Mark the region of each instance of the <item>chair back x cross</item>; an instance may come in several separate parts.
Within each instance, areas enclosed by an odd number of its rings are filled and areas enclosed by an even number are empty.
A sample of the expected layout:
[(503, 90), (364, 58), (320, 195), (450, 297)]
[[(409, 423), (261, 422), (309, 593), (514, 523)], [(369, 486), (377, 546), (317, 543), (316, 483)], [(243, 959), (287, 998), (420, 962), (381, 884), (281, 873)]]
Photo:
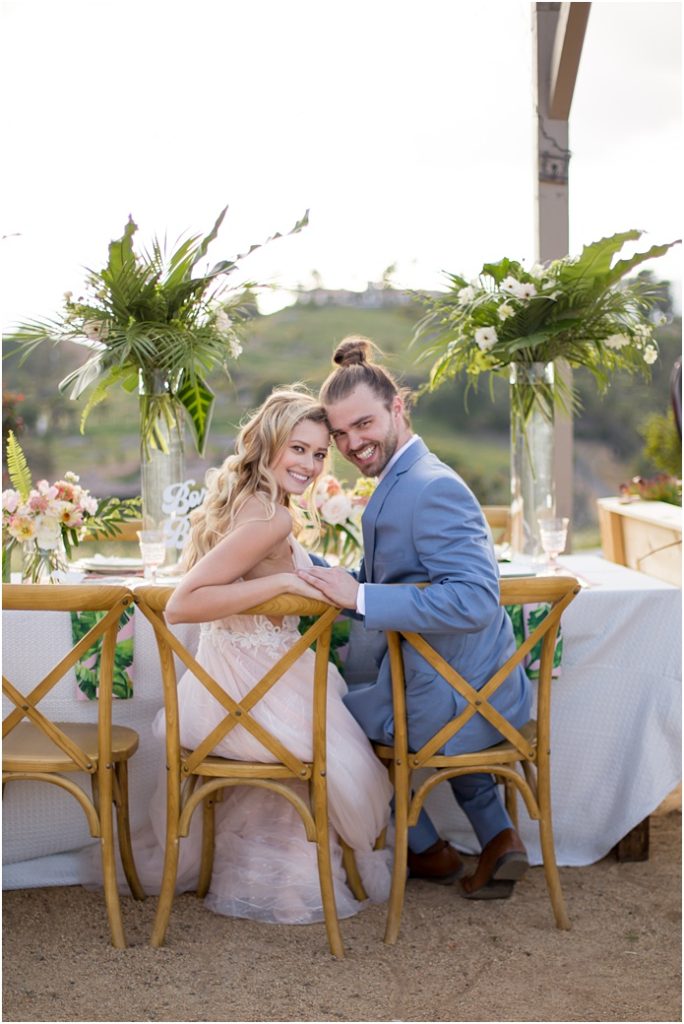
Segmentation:
[[(154, 947), (163, 944), (173, 902), (180, 839), (188, 835), (192, 816), (199, 805), (203, 806), (202, 850), (197, 894), (206, 895), (211, 879), (214, 848), (214, 804), (224, 788), (241, 784), (265, 788), (278, 793), (293, 805), (301, 817), (308, 841), (316, 843), (318, 867), (326, 929), (331, 952), (339, 958), (345, 955), (335, 906), (330, 855), (326, 771), (326, 711), (328, 664), (332, 624), (340, 610), (327, 604), (286, 594), (242, 613), (274, 617), (288, 615), (316, 616), (316, 620), (298, 640), (282, 654), (240, 701), (234, 699), (190, 653), (167, 626), (163, 614), (173, 588), (147, 586), (136, 589), (135, 601), (154, 628), (160, 656), (166, 716), (167, 800), (167, 829), (164, 870), (158, 908), (151, 940)], [(260, 701), (314, 642), (316, 647), (313, 689), (312, 761), (303, 760), (251, 714)], [(224, 716), (193, 750), (181, 747), (174, 654), (225, 710)], [(242, 727), (261, 743), (273, 760), (241, 761), (213, 755), (212, 751), (237, 725)], [(294, 778), (308, 782), (309, 800), (303, 799), (290, 784)]]
[[(555, 859), (551, 814), (550, 781), (550, 709), (552, 673), (555, 643), (562, 614), (581, 588), (576, 579), (562, 576), (506, 579), (500, 583), (500, 603), (504, 606), (548, 602), (550, 607), (546, 616), (511, 656), (484, 685), (476, 689), (418, 634), (408, 631), (387, 632), (392, 679), (395, 733), (393, 746), (375, 744), (377, 754), (391, 765), (395, 789), (395, 861), (385, 941), (393, 944), (398, 938), (406, 879), (408, 827), (416, 824), (426, 797), (440, 783), (456, 776), (482, 772), (491, 774), (505, 783), (507, 800), (513, 821), (517, 820), (514, 794), (520, 793), (531, 818), (538, 821), (546, 879), (557, 925), (561, 929), (569, 926)], [(466, 709), (439, 730), (417, 751), (409, 751), (402, 646), (402, 640), (411, 645), (466, 701)], [(517, 665), (541, 642), (541, 657), (538, 684), (537, 717), (518, 729), (505, 719), (489, 701)], [(502, 742), (488, 749), (460, 754), (446, 755), (440, 751), (477, 713), (493, 725), (503, 737)], [(435, 770), (411, 795), (411, 774), (421, 767)]]
[[(133, 729), (112, 725), (112, 692), (115, 648), (121, 614), (134, 598), (125, 587), (110, 585), (37, 585), (3, 584), (3, 606), (6, 612), (29, 611), (36, 614), (35, 628), (40, 631), (42, 615), (48, 612), (96, 611), (104, 613), (102, 618), (62, 657), (46, 675), (29, 689), (3, 676), (3, 695), (13, 707), (3, 719), (3, 788), (9, 782), (28, 780), (46, 782), (60, 787), (76, 799), (85, 813), (91, 835), (100, 839), (104, 892), (113, 945), (123, 949), (126, 945), (121, 915), (115, 868), (112, 805), (116, 806), (120, 854), (127, 880), (134, 896), (142, 900), (145, 895), (137, 876), (131, 847), (128, 802), (128, 761), (138, 748), (138, 735)], [(99, 675), (97, 724), (78, 722), (54, 722), (39, 704), (101, 637), (103, 641)], [(68, 775), (80, 772), (90, 776), (91, 796)], [(28, 665), (25, 675), (32, 674)]]

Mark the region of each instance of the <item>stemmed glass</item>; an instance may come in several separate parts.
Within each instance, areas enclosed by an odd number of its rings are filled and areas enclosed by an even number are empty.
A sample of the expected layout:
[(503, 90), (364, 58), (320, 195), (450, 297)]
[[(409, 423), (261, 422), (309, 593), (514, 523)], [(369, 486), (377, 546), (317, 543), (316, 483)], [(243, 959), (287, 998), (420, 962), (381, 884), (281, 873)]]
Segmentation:
[(554, 574), (560, 571), (557, 559), (559, 554), (565, 550), (569, 520), (567, 517), (543, 517), (538, 519), (538, 525), (542, 547), (547, 557), (545, 573)]
[(137, 532), (144, 571), (144, 578), (156, 581), (156, 571), (164, 563), (166, 556), (166, 550), (164, 533), (160, 530), (143, 530)]

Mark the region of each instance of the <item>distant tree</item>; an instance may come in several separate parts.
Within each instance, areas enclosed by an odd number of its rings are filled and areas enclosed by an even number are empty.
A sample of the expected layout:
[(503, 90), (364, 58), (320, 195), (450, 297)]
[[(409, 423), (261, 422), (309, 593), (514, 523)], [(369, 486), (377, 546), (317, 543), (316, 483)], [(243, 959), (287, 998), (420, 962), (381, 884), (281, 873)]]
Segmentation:
[(645, 440), (644, 455), (653, 465), (675, 477), (680, 478), (682, 471), (682, 443), (675, 425), (674, 413), (670, 410), (665, 416), (656, 413), (648, 417), (640, 428), (640, 432)]

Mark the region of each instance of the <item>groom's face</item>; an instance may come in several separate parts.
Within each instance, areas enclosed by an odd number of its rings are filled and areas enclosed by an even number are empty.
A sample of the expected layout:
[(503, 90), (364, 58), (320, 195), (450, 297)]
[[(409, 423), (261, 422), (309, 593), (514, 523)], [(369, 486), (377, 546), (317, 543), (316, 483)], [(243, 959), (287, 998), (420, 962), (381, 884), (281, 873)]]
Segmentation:
[(358, 386), (349, 396), (335, 403), (326, 405), (326, 411), (331, 428), (332, 436), (341, 454), (363, 474), (370, 477), (377, 476), (387, 464), (396, 450), (411, 436), (403, 417), (403, 404), (399, 395), (395, 397), (389, 410), (384, 403), (366, 384)]

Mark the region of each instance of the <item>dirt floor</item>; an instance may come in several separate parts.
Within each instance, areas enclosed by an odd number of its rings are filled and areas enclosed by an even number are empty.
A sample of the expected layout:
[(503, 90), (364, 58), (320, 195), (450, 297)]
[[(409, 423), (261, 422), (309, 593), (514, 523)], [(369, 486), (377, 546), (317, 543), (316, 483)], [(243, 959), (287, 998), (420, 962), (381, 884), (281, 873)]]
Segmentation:
[(591, 867), (560, 870), (573, 930), (559, 933), (554, 927), (541, 868), (532, 869), (508, 902), (477, 903), (461, 899), (455, 890), (417, 881), (409, 884), (400, 941), (393, 948), (383, 944), (384, 908), (378, 905), (342, 923), (347, 958), (338, 962), (328, 955), (323, 924), (303, 927), (263, 925), (215, 916), (189, 893), (176, 899), (165, 948), (152, 950), (147, 944), (156, 901), (123, 900), (129, 948), (119, 952), (110, 947), (102, 897), (77, 887), (4, 892), (3, 939), (4, 1021), (681, 1021), (681, 813), (674, 812), (651, 820), (651, 859), (640, 863), (618, 863), (612, 856)]

